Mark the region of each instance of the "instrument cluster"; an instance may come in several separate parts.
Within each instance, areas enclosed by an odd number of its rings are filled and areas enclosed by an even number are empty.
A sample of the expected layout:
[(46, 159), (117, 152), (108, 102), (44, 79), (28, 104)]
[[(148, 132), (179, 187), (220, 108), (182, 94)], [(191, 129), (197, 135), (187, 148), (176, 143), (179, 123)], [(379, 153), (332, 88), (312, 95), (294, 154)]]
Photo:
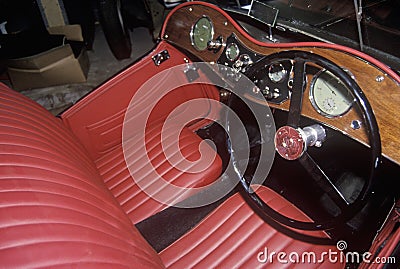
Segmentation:
[[(352, 106), (354, 99), (342, 81), (330, 72), (324, 69), (319, 69), (312, 65), (309, 70), (312, 76), (308, 93), (308, 98), (313, 108), (321, 115), (327, 118), (333, 118), (341, 116), (347, 113)], [(279, 61), (269, 63), (261, 70), (257, 70), (255, 74), (250, 77), (268, 102), (279, 105), (289, 99), (293, 86), (293, 81), (296, 71), (294, 68), (294, 60), (290, 59), (283, 59)], [(240, 72), (248, 76), (248, 71), (251, 66), (263, 57), (247, 48), (237, 39), (234, 34), (228, 38), (225, 48), (218, 61), (219, 64), (231, 67), (236, 72)]]
[[(393, 145), (400, 143), (400, 137), (393, 135), (398, 130), (399, 122), (396, 112), (399, 100), (398, 88), (400, 80), (394, 71), (375, 59), (354, 49), (336, 45), (317, 42), (269, 44), (255, 39), (248, 34), (245, 29), (225, 13), (211, 5), (193, 2), (187, 4), (176, 10), (169, 16), (161, 33), (161, 38), (168, 46), (172, 45), (193, 57), (193, 59), (211, 63), (218, 63), (223, 72), (229, 72), (229, 79), (235, 80), (243, 74), (252, 79), (258, 87), (246, 90), (252, 100), (263, 105), (267, 103), (272, 107), (287, 112), (290, 108), (290, 100), (297, 87), (292, 84), (294, 80), (298, 85), (296, 73), (303, 72), (299, 70), (292, 70), (300, 66), (292, 56), (291, 59), (273, 58), (275, 62), (267, 62), (264, 57), (275, 54), (285, 55), (286, 52), (302, 51), (319, 56), (333, 63), (338, 67), (347, 72), (349, 76), (329, 73), (330, 66), (319, 66), (314, 62), (303, 59), (306, 64), (306, 86), (302, 100), (303, 104), (301, 111), (302, 116), (324, 123), (346, 134), (350, 137), (365, 144), (369, 143), (368, 134), (363, 126), (355, 123), (364, 121), (360, 116), (359, 106), (355, 104), (354, 98), (349, 92), (359, 93), (365, 95), (374, 111), (375, 116), (381, 130), (382, 152), (400, 164), (400, 153)], [(352, 77), (359, 88), (357, 92), (346, 88)], [(254, 99), (253, 91), (263, 92), (263, 96)], [(256, 78), (252, 78), (249, 74), (260, 71)], [(263, 59), (263, 67), (259, 63)]]

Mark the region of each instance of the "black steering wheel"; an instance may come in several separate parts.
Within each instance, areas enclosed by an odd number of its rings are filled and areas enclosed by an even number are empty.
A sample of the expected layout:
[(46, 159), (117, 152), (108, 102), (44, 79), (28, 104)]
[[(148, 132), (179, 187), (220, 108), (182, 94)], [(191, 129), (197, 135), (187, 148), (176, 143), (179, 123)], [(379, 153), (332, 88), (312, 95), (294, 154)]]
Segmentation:
[(258, 72), (262, 72), (268, 66), (275, 62), (284, 61), (291, 61), (293, 65), (293, 81), (287, 122), (285, 127), (291, 130), (295, 130), (301, 128), (300, 123), (302, 108), (303, 97), (306, 86), (306, 68), (307, 64), (315, 65), (330, 72), (339, 79), (349, 90), (354, 98), (354, 104), (357, 104), (364, 119), (366, 132), (368, 136), (370, 148), (369, 173), (368, 177), (361, 191), (356, 200), (351, 203), (347, 202), (326, 174), (306, 150), (293, 158), (293, 162), (299, 162), (317, 184), (331, 199), (340, 209), (340, 213), (326, 221), (320, 222), (305, 222), (296, 220), (283, 215), (266, 204), (253, 190), (249, 182), (243, 178), (239, 180), (249, 199), (261, 214), (279, 226), (285, 229), (289, 227), (293, 229), (314, 231), (319, 230), (328, 230), (337, 227), (352, 218), (355, 214), (361, 210), (371, 193), (371, 188), (373, 185), (377, 169), (381, 161), (381, 142), (377, 123), (371, 107), (367, 99), (354, 79), (345, 71), (340, 67), (331, 61), (319, 55), (304, 51), (284, 51), (266, 56), (253, 65), (247, 70), (246, 75), (251, 79), (255, 79)]

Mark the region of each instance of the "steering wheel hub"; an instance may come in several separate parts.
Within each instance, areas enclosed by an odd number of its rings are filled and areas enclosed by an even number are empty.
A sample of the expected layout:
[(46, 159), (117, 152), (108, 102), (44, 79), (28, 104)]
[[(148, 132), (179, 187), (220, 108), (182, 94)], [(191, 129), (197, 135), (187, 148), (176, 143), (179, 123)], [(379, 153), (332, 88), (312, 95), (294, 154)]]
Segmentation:
[(296, 160), (301, 157), (308, 147), (313, 146), (320, 147), (322, 143), (326, 138), (325, 129), (320, 125), (316, 124), (314, 125), (296, 129), (289, 126), (284, 126), (279, 129), (276, 133), (275, 138), (275, 147), (280, 156), (288, 160)]
[(300, 132), (296, 129), (292, 127), (288, 126), (283, 126), (277, 130), (275, 137), (275, 147), (280, 156), (288, 160), (296, 160), (302, 156), (306, 148), (305, 142)]

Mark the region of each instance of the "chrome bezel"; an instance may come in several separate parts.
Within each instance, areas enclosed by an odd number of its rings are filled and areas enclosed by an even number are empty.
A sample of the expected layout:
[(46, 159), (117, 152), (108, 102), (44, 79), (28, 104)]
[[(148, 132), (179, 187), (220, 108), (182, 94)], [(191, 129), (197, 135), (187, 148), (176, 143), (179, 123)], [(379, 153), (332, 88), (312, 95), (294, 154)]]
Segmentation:
[(352, 107), (354, 102), (354, 98), (346, 110), (339, 114), (335, 115), (330, 114), (323, 111), (321, 109), (316, 102), (314, 96), (314, 90), (315, 84), (317, 80), (320, 76), (326, 72), (329, 72), (331, 76), (332, 76), (338, 80), (341, 80), (335, 76), (330, 72), (326, 69), (322, 69), (317, 74), (316, 73), (312, 79), (309, 92), (309, 99), (313, 107), (318, 113), (319, 114), (327, 118), (335, 118), (340, 117), (346, 114)]
[[(226, 58), (230, 61), (233, 62), (239, 58), (240, 54), (240, 50), (237, 44), (235, 43), (229, 43), (226, 47), (225, 54)], [(237, 52), (237, 56), (234, 58), (230, 58), (229, 54), (230, 48), (232, 48), (233, 47)]]
[[(268, 68), (268, 76), (271, 82), (275, 83), (279, 83), (283, 81), (287, 76), (288, 72), (282, 64), (278, 62), (277, 62), (270, 64)], [(281, 79), (276, 81), (272, 77), (271, 69), (273, 66), (277, 66), (282, 69), (283, 75)]]
[(204, 15), (196, 21), (191, 27), (190, 34), (190, 38), (192, 46), (198, 51), (203, 51), (207, 49), (207, 45), (204, 49), (198, 48), (199, 47), (195, 44), (194, 37), (194, 31), (197, 24), (203, 19), (209, 20), (208, 21), (211, 27), (210, 34), (211, 32), (211, 36), (209, 40), (207, 40), (207, 43), (213, 39), (214, 35), (214, 28), (212, 20), (208, 17), (208, 16)]

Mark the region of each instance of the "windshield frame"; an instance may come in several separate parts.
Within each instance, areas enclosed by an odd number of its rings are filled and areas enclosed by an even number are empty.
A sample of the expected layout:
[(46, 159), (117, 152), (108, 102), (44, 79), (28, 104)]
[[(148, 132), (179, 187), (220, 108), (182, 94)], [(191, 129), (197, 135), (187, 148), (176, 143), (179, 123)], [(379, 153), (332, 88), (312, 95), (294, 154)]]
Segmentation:
[[(309, 11), (311, 5), (318, 1), (274, 0), (270, 1), (266, 0), (256, 1), (261, 2), (268, 6), (279, 10), (275, 25), (261, 21), (257, 18), (251, 18), (250, 5), (244, 6), (234, 6), (230, 5), (222, 7), (236, 19), (252, 25), (265, 31), (269, 35), (274, 36), (275, 42), (282, 42), (279, 38), (275, 38), (285, 32), (295, 33), (315, 40), (333, 44), (339, 44), (353, 48), (375, 57), (390, 67), (400, 75), (400, 50), (395, 48), (400, 46), (400, 29), (388, 29), (387, 25), (379, 24), (371, 20), (368, 11), (374, 9), (374, 12), (379, 12), (378, 5), (389, 5), (396, 2), (395, 0), (372, 0), (360, 2), (357, 0), (346, 0), (346, 5), (342, 5), (347, 10), (340, 10), (340, 16), (332, 16), (328, 19), (321, 16), (317, 18), (312, 17), (315, 13)], [(359, 31), (357, 25), (357, 11), (355, 7), (356, 2), (363, 5), (359, 11), (360, 26)], [(318, 2), (332, 3), (336, 3), (340, 0), (332, 1), (327, 0)], [(305, 9), (301, 13), (298, 5), (303, 4), (302, 8)], [(341, 25), (346, 25), (345, 31), (340, 30)], [(310, 22), (303, 18), (311, 18)], [(373, 35), (369, 33), (373, 27)], [(293, 2), (291, 7), (288, 2)], [(304, 5), (309, 2), (309, 6)], [(388, 49), (388, 44), (392, 45)]]

